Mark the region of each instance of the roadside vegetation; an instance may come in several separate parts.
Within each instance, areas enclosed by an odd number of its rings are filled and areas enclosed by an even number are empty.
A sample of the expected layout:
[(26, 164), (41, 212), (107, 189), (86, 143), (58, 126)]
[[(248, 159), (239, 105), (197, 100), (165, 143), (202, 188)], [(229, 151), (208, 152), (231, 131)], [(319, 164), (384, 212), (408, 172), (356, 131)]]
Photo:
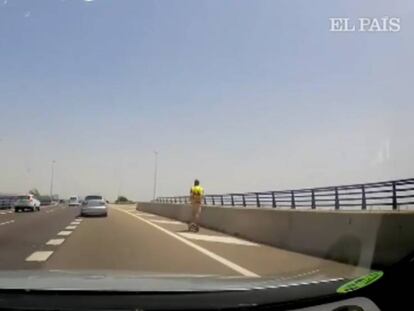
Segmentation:
[(132, 204), (136, 203), (134, 201), (130, 201), (127, 197), (123, 196), (118, 196), (117, 200), (116, 198), (115, 204)]

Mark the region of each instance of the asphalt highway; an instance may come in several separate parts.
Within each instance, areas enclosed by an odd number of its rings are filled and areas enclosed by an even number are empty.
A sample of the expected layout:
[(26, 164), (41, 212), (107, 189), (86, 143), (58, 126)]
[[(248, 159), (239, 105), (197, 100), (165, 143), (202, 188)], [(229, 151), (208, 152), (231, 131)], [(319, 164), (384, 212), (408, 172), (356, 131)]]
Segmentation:
[(351, 277), (366, 272), (361, 268), (254, 243), (203, 228), (197, 233), (188, 233), (186, 224), (156, 215), (137, 211), (133, 205), (109, 205), (109, 217), (79, 217), (79, 207), (69, 207), (65, 205), (42, 207), (40, 212), (24, 212), (16, 213), (12, 210), (0, 210), (0, 270), (20, 270), (107, 271), (126, 272), (131, 271), (144, 274), (203, 275), (241, 277), (276, 277), (282, 279), (292, 279), (306, 276), (317, 279), (323, 277), (330, 278)]

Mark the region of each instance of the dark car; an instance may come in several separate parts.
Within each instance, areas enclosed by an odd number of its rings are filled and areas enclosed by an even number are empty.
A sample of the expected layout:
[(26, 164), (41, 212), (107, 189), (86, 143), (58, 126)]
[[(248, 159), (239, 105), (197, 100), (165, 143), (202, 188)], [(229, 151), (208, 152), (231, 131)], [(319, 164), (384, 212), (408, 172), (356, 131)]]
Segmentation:
[(51, 200), (50, 196), (41, 196), (40, 195), (39, 200), (41, 204), (41, 206), (47, 206), (52, 204), (52, 200)]

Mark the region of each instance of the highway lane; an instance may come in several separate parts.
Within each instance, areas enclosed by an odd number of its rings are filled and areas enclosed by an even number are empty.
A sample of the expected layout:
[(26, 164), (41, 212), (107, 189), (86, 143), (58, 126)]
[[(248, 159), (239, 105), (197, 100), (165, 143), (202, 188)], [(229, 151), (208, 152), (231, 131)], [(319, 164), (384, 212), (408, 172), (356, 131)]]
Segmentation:
[(22, 212), (16, 213), (13, 211), (10, 213), (0, 214), (0, 230), (0, 270), (30, 269), (35, 269), (39, 267), (39, 264), (35, 262), (29, 262), (25, 260), (31, 253), (40, 247), (45, 243), (54, 235), (68, 224), (73, 219), (79, 214), (79, 208), (71, 208), (60, 205), (55, 206), (43, 206), (39, 212)]
[(110, 208), (108, 218), (99, 218), (85, 217), (61, 247), (57, 247), (55, 252), (45, 264), (45, 269), (50, 270), (101, 270), (134, 271), (149, 274), (153, 273), (206, 274), (233, 275), (232, 270), (220, 265), (182, 243), (178, 243), (160, 231), (152, 228), (116, 208)]
[(155, 215), (136, 211), (134, 206), (115, 206), (111, 205), (108, 218), (78, 218), (79, 209), (56, 207), (53, 213), (45, 209), (39, 213), (17, 214), (9, 217), (16, 221), (0, 229), (0, 241), (2, 249), (0, 257), (0, 269), (30, 269), (83, 271), (88, 270), (132, 271), (145, 274), (183, 274), (260, 277), (275, 276), (281, 279), (293, 279), (305, 276), (317, 279), (323, 277), (330, 278), (356, 276), (367, 271), (364, 269), (254, 243), (202, 228), (198, 234), (188, 233), (186, 224)]

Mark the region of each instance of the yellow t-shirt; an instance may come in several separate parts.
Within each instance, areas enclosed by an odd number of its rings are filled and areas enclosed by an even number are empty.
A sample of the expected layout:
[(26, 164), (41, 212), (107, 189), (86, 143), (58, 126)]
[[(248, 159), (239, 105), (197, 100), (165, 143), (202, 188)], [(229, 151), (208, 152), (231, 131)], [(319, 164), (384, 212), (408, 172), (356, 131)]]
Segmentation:
[(196, 202), (201, 202), (202, 198), (204, 194), (204, 189), (200, 186), (193, 186), (190, 191), (191, 195), (191, 199)]

